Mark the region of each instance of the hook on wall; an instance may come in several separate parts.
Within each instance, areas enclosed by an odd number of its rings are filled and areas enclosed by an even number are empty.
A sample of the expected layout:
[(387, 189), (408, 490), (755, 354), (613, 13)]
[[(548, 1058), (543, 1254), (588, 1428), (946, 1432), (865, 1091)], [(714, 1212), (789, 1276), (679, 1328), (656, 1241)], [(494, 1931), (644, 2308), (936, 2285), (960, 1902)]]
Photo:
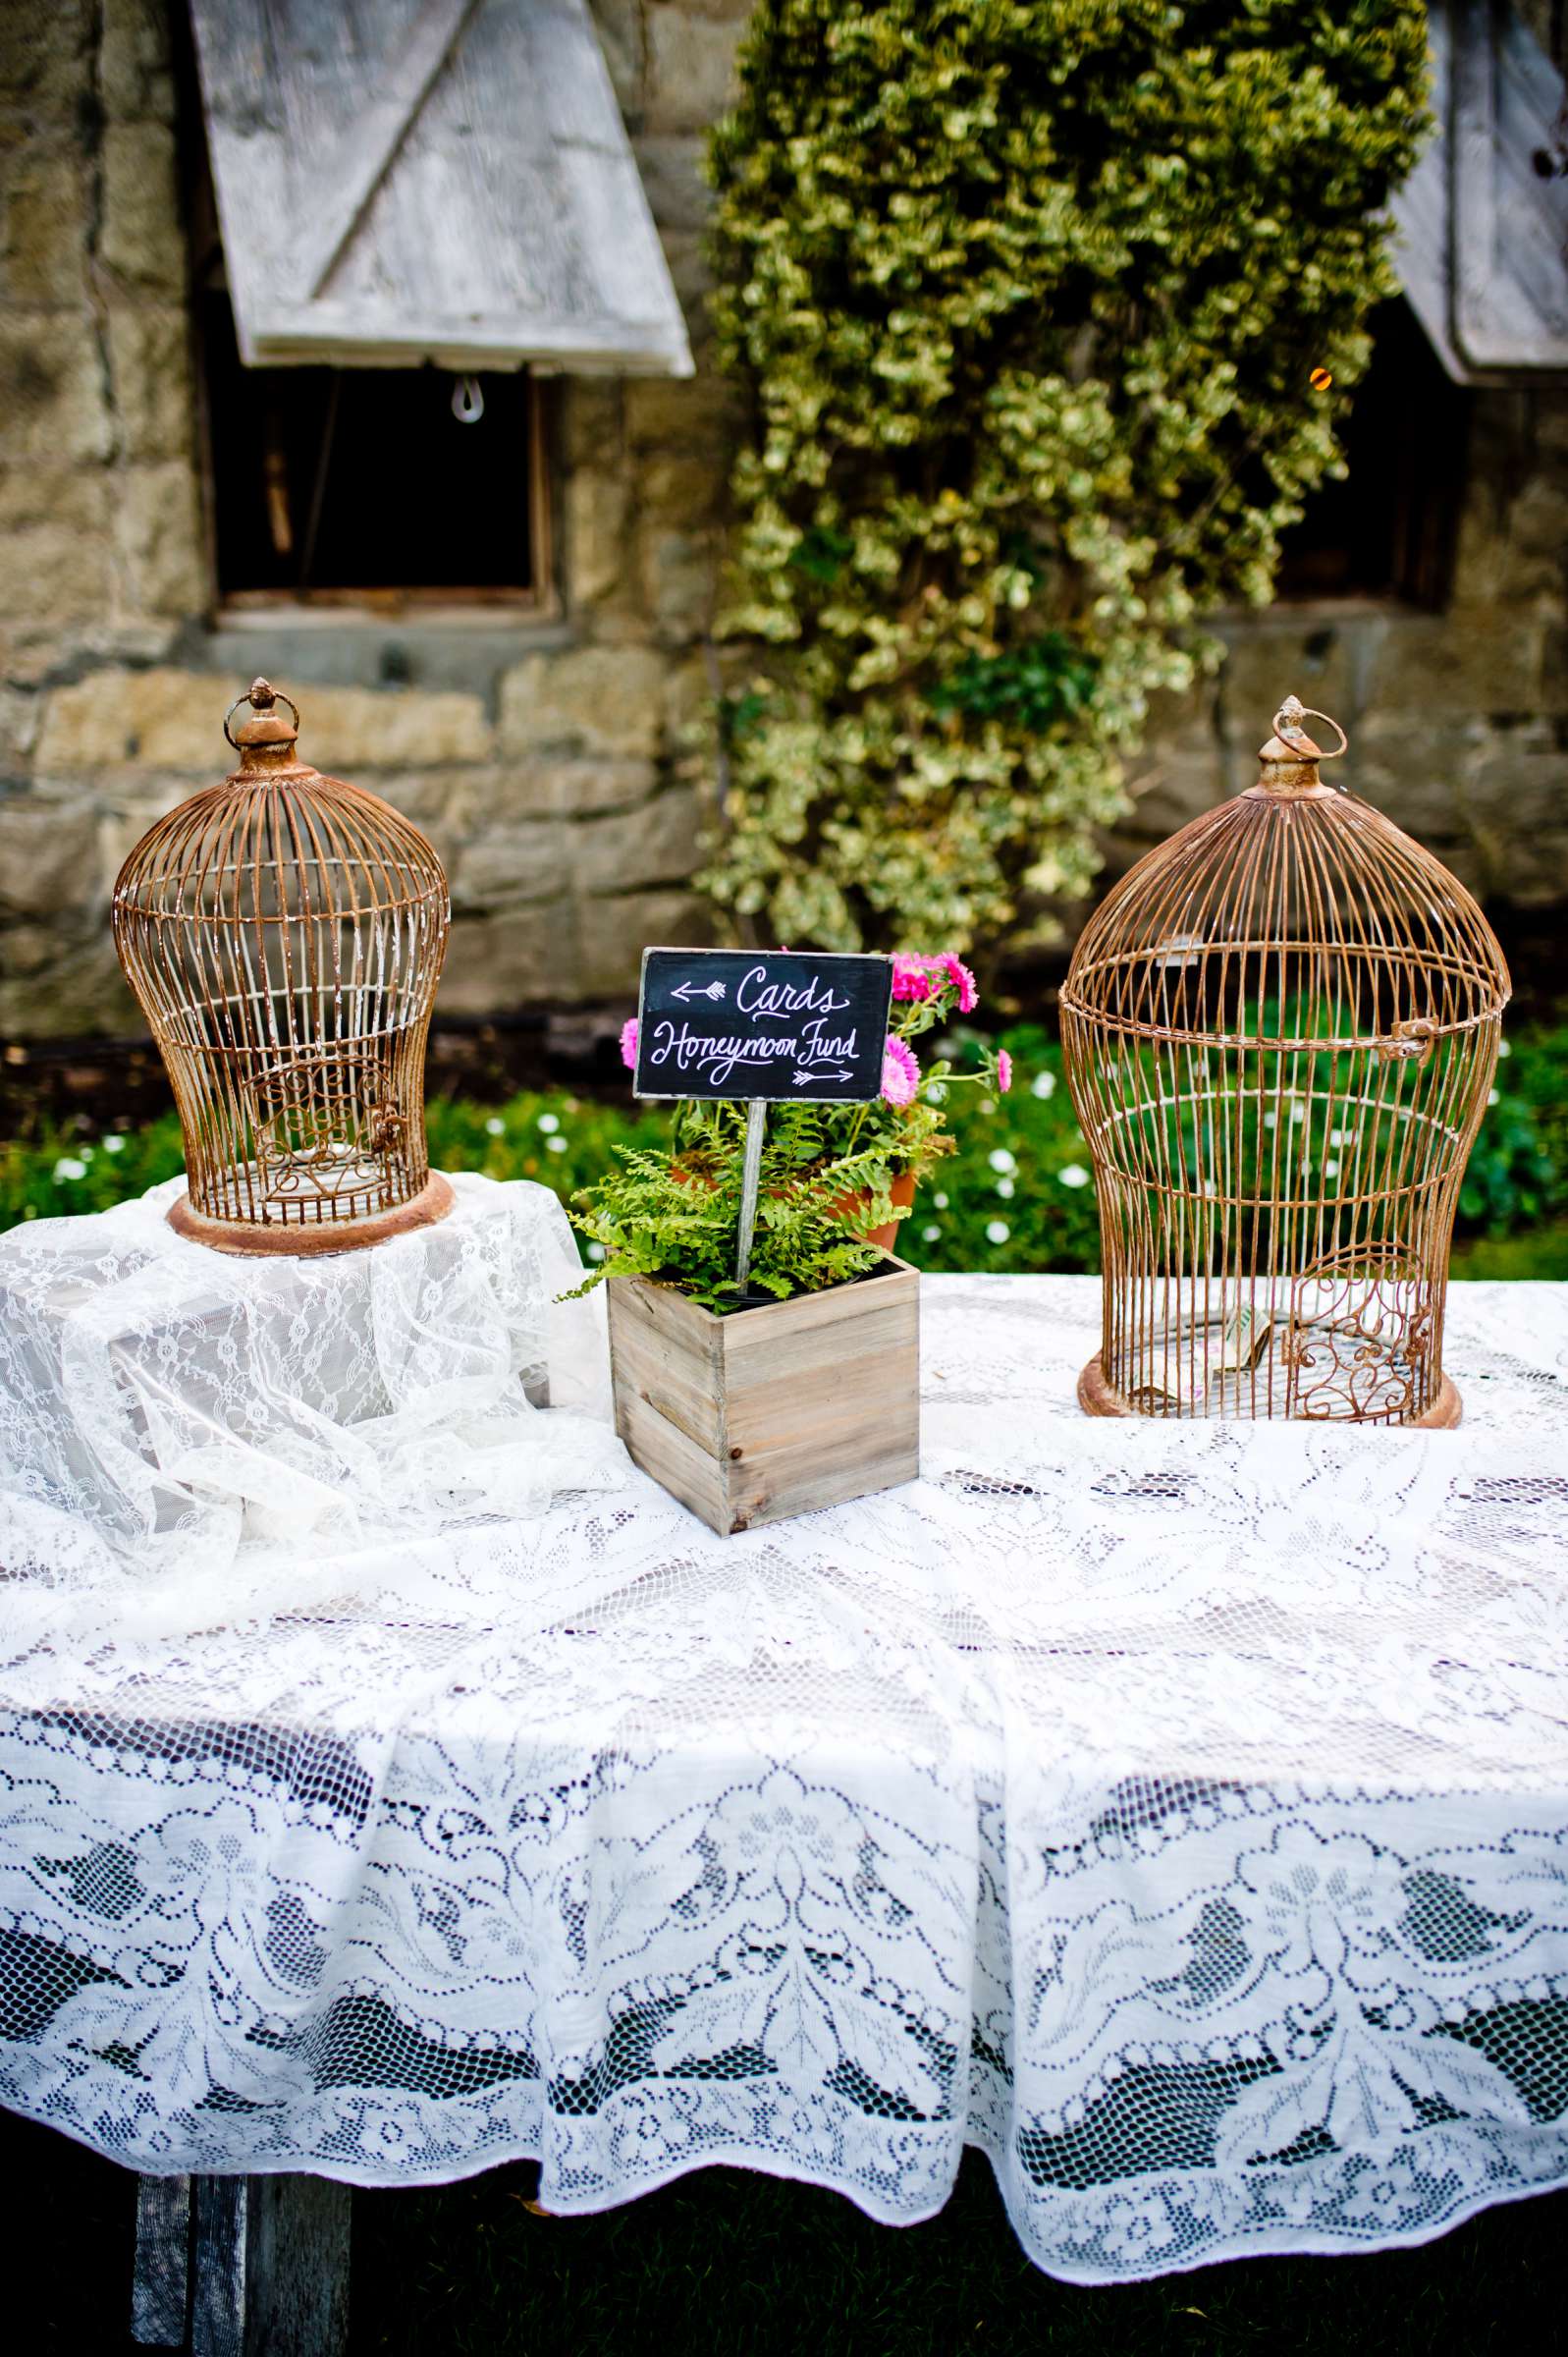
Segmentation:
[(460, 422), (468, 425), (478, 422), (484, 413), (485, 407), (483, 394), (477, 379), (470, 373), (455, 381), (451, 405), (453, 413)]

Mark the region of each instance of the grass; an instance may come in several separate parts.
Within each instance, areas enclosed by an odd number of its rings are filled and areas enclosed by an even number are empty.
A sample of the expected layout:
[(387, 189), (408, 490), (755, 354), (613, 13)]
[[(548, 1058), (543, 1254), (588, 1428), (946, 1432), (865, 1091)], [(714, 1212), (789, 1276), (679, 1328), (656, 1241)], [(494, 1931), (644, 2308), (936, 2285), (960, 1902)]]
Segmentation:
[[(617, 2211), (589, 2220), (545, 2220), (528, 2212), (536, 2172), (520, 2164), (447, 2188), (354, 2193), (350, 2357), (639, 2357), (643, 2350), (717, 2357), (1501, 2357), (1555, 2345), (1560, 2327), (1560, 2246), (1568, 2221), (1568, 2192), (1493, 2209), (1422, 2249), (1343, 2257), (1244, 2261), (1136, 2285), (1085, 2290), (1055, 2282), (1029, 2265), (1006, 2223), (988, 2164), (969, 2153), (948, 2206), (925, 2226), (882, 2228), (836, 2195), (725, 2168), (700, 2173)], [(16, 2346), (72, 2357), (133, 2357), (126, 2323), (134, 2230), (134, 2178), (54, 2133), (0, 2113), (0, 2181), (7, 2183), (8, 2319)]]

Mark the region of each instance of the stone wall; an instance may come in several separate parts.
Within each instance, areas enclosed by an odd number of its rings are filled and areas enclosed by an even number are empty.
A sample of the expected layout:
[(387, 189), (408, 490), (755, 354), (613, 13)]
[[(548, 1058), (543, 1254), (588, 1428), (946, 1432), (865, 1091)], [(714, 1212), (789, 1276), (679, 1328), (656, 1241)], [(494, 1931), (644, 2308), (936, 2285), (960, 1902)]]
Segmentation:
[(1380, 600), (1283, 605), (1220, 623), (1226, 653), (1219, 677), (1158, 718), (1131, 781), (1137, 797), (1131, 820), (1109, 847), (1112, 871), (1213, 802), (1251, 784), (1272, 712), (1286, 691), (1334, 714), (1353, 740), (1343, 771), (1356, 790), (1434, 850), (1482, 896), (1531, 909), (1568, 901), (1568, 391), (1476, 391), (1450, 599), (1442, 613), (1425, 613)]
[(604, 45), (685, 313), (699, 373), (691, 381), (561, 379), (547, 387), (564, 613), (555, 621), (281, 625), (211, 623), (167, 18), (172, 0), (7, 0), (0, 19), (0, 1038), (138, 1029), (108, 940), (108, 898), (120, 860), (154, 816), (231, 766), (220, 729), (227, 703), (258, 670), (298, 696), (307, 758), (381, 792), (430, 831), (452, 873), (456, 919), (440, 1004), (447, 1014), (617, 1002), (631, 990), (645, 940), (703, 938), (708, 913), (689, 888), (701, 819), (691, 727), (709, 693), (702, 645), (712, 598), (714, 520), (725, 478), (726, 402), (706, 362), (703, 132), (725, 105), (747, 0), (593, 0)]
[[(630, 993), (644, 941), (702, 937), (706, 914), (689, 887), (702, 814), (702, 768), (689, 733), (710, 692), (705, 646), (728, 418), (711, 369), (704, 307), (702, 135), (725, 104), (747, 0), (593, 0), (596, 19), (692, 337), (699, 371), (691, 382), (563, 380), (550, 389), (564, 612), (552, 623), (213, 624), (201, 500), (167, 10), (185, 0), (4, 0), (0, 33), (0, 1037), (126, 1033), (139, 1027), (108, 943), (107, 901), (119, 860), (153, 816), (228, 766), (219, 727), (228, 702), (258, 669), (298, 695), (308, 757), (383, 792), (429, 830), (452, 871), (457, 917), (441, 1005), (447, 1014), (600, 1007), (608, 1023)], [(1110, 848), (1112, 865), (1247, 779), (1271, 713), (1287, 688), (1337, 713), (1356, 740), (1355, 783), (1487, 890), (1533, 904), (1568, 898), (1568, 604), (1564, 597), (1568, 395), (1479, 394), (1453, 603), (1442, 617), (1368, 605), (1284, 609), (1228, 623), (1224, 676), (1159, 721), (1135, 776), (1137, 810)]]

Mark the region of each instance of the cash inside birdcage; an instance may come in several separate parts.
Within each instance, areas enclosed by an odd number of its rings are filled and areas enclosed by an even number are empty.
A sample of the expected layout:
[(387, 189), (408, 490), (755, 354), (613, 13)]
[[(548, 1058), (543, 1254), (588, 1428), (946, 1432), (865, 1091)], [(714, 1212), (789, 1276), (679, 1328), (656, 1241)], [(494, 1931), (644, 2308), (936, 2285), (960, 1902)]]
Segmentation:
[(1460, 1403), (1440, 1362), (1447, 1261), (1458, 1190), (1490, 1085), (1509, 984), (1503, 956), (1477, 903), (1449, 871), (1364, 801), (1325, 784), (1303, 707), (1292, 697), (1277, 712), (1257, 783), (1146, 856), (1110, 894), (1082, 934), (1060, 1000), (1068, 1077), (1094, 1161), (1105, 1255), (1104, 1343), (1080, 1382), (1081, 1403), (1098, 1414), (1331, 1418), (1390, 1424), (1456, 1422)]

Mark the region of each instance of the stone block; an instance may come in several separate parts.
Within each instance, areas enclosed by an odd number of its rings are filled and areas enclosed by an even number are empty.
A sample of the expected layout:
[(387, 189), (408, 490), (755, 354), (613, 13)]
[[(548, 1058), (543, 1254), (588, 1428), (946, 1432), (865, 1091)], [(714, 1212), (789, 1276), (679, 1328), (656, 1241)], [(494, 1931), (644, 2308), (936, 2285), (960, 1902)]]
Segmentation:
[(89, 78), (91, 0), (6, 0), (0, 31), (0, 96), (25, 108), (34, 120), (73, 124)]
[[(221, 732), (225, 713), (239, 684), (215, 676), (163, 669), (135, 672), (105, 669), (51, 693), (42, 726), (37, 759), (40, 775), (76, 775), (133, 766), (199, 779), (220, 778), (235, 764)], [(302, 751), (317, 767), (355, 779), (361, 770), (406, 770), (485, 761), (491, 750), (481, 698), (465, 693), (317, 687), (302, 692)]]
[(74, 937), (62, 929), (55, 934), (57, 954), (46, 965), (13, 977), (7, 973), (2, 935), (0, 942), (0, 1036), (25, 1038), (98, 1034), (121, 1038), (141, 1034), (146, 1026), (123, 978), (106, 925), (98, 920), (89, 931)]
[(1528, 713), (1535, 708), (1540, 689), (1544, 625), (1489, 603), (1476, 608), (1455, 606), (1443, 615), (1403, 614), (1389, 617), (1371, 648), (1363, 685), (1362, 708), (1369, 716), (1407, 713), (1415, 718), (1435, 712), (1467, 716)]
[(130, 461), (183, 460), (191, 464), (195, 437), (194, 400), (189, 357), (189, 328), (185, 312), (174, 306), (144, 307), (118, 302), (108, 309), (107, 332), (122, 453)]
[(167, 0), (103, 0), (97, 69), (102, 103), (111, 119), (173, 122), (175, 101), (168, 43)]
[(722, 455), (731, 443), (739, 415), (739, 396), (724, 379), (702, 371), (687, 379), (652, 377), (629, 380), (624, 387), (624, 413), (627, 438), (635, 451), (656, 450), (663, 454), (682, 451), (704, 455), (717, 469), (725, 464)]
[(701, 636), (711, 625), (715, 601), (715, 552), (706, 534), (654, 529), (643, 533), (641, 545), (641, 573), (644, 602), (661, 640), (685, 644)]
[(438, 1011), (442, 1014), (491, 1015), (577, 995), (580, 980), (574, 915), (570, 901), (555, 905), (544, 903), (499, 912), (462, 914), (454, 923), (442, 975)]
[(38, 305), (81, 304), (86, 298), (86, 181), (80, 153), (64, 149), (34, 151), (18, 158), (8, 176), (0, 218), (0, 285), (8, 301)]
[(621, 580), (625, 556), (627, 489), (623, 476), (586, 468), (574, 468), (567, 478), (565, 504), (567, 579), (568, 600), (573, 609), (590, 606), (608, 595)]
[[(1295, 693), (1304, 705), (1322, 707), (1350, 729), (1358, 707), (1355, 682), (1359, 625), (1353, 621), (1325, 622), (1321, 615), (1293, 616), (1288, 608), (1275, 608), (1263, 615), (1227, 619), (1222, 630), (1226, 650), (1217, 687), (1217, 721), (1222, 736), (1252, 754), (1270, 736), (1273, 714), (1288, 694)], [(1318, 741), (1334, 742), (1330, 733)]]
[(563, 457), (568, 469), (587, 467), (615, 473), (624, 462), (625, 432), (622, 384), (619, 380), (582, 377), (562, 379), (555, 391), (559, 406), (560, 437)]
[(334, 688), (315, 685), (302, 698), (301, 745), (307, 759), (332, 772), (354, 780), (360, 771), (489, 762), (493, 756), (492, 735), (479, 695), (448, 690)]
[(1344, 763), (1345, 782), (1358, 795), (1430, 849), (1467, 837), (1465, 791), (1481, 728), (1426, 720), (1405, 708), (1369, 710), (1356, 730), (1353, 750)]
[(92, 899), (96, 875), (97, 813), (85, 799), (59, 803), (17, 797), (0, 801), (0, 913), (23, 918), (52, 917), (81, 907)]
[(540, 901), (559, 902), (568, 891), (571, 880), (560, 823), (550, 819), (513, 821), (500, 819), (487, 824), (460, 850), (452, 874), (454, 906), (467, 911)]
[(108, 537), (99, 523), (84, 526), (69, 522), (35, 522), (6, 528), (4, 562), (0, 566), (0, 616), (27, 627), (29, 630), (90, 624), (108, 612), (113, 586)]
[(652, 795), (658, 774), (650, 759), (617, 759), (600, 757), (575, 759), (525, 759), (498, 774), (491, 808), (507, 816), (550, 816), (568, 819), (632, 808)]
[(111, 432), (99, 359), (89, 321), (84, 315), (21, 309), (0, 315), (0, 462), (58, 465), (71, 460), (105, 461), (110, 454)]
[(633, 150), (655, 223), (661, 231), (701, 231), (707, 227), (714, 205), (714, 193), (702, 174), (707, 141), (700, 134), (642, 136), (632, 140)]
[(1217, 747), (1206, 753), (1167, 752), (1162, 746), (1152, 746), (1132, 764), (1127, 783), (1134, 804), (1129, 828), (1150, 843), (1161, 842), (1227, 796), (1228, 788)]
[(129, 672), (107, 668), (50, 692), (43, 707), (36, 761), (39, 776), (85, 775), (135, 764), (199, 775), (213, 768), (215, 739), (219, 757), (228, 751), (221, 739), (221, 688), (207, 677), (167, 671)]
[(655, 133), (702, 133), (731, 108), (738, 90), (734, 60), (743, 27), (741, 20), (700, 16), (669, 0), (652, 0), (645, 13), (648, 59), (648, 83), (645, 118), (648, 130)]
[(559, 748), (632, 758), (652, 756), (659, 748), (660, 702), (667, 665), (655, 651), (628, 644), (622, 647), (586, 647), (560, 654), (535, 654), (505, 677), (502, 685), (500, 734), (503, 750), (514, 753)]
[(584, 998), (632, 997), (637, 988), (642, 949), (646, 946), (705, 946), (712, 940), (713, 914), (710, 904), (690, 891), (674, 889), (633, 892), (584, 901), (578, 906), (577, 993)]
[(645, 97), (647, 47), (642, 0), (590, 0), (590, 10), (619, 104), (633, 128), (640, 127)]
[(126, 609), (132, 614), (193, 617), (201, 613), (208, 601), (206, 560), (196, 481), (190, 466), (181, 459), (123, 468), (116, 476), (114, 496), (114, 537)]
[(111, 124), (104, 134), (101, 156), (103, 197), (98, 255), (122, 286), (181, 301), (186, 293), (187, 262), (178, 189), (174, 136), (170, 126), (153, 122)]
[(572, 882), (581, 894), (622, 893), (635, 886), (653, 887), (685, 882), (698, 862), (698, 838), (704, 819), (698, 794), (690, 787), (677, 787), (660, 794), (629, 812), (585, 820), (569, 830), (568, 855)]

